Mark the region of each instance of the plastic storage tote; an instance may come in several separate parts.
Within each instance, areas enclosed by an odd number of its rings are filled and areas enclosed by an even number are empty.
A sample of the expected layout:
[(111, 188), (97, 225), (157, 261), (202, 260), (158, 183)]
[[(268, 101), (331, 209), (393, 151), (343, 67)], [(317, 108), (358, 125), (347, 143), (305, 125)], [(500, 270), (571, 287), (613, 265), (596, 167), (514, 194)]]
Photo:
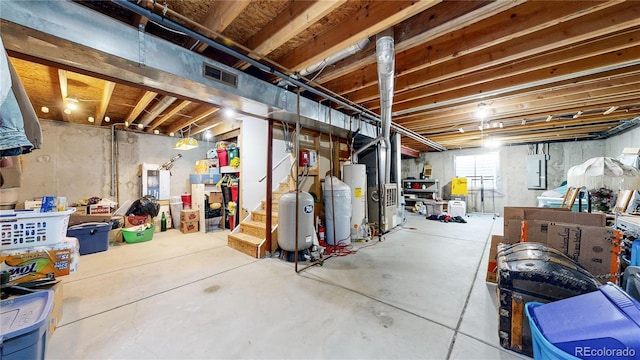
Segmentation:
[[(640, 303), (632, 298), (619, 287), (611, 283), (599, 287), (598, 291), (538, 306), (529, 305), (529, 315), (532, 322), (540, 332), (541, 336), (558, 349), (574, 357), (562, 357), (562, 359), (585, 358), (612, 359), (638, 359), (640, 355)], [(543, 356), (539, 358), (549, 359)], [(545, 350), (544, 346), (540, 349)]]
[(70, 214), (76, 211), (75, 207), (68, 210), (59, 212), (48, 212), (42, 213), (36, 210), (0, 210), (0, 230), (1, 234), (0, 243), (0, 250), (5, 250), (37, 246), (54, 244), (63, 240), (66, 235)]
[(135, 227), (125, 228), (122, 229), (125, 242), (130, 243), (135, 243), (148, 241), (152, 239), (155, 229), (155, 225), (151, 225), (148, 229), (145, 225), (140, 225)]
[(83, 223), (81, 224), (70, 227), (67, 232), (67, 236), (77, 238), (79, 242), (80, 247), (79, 251), (80, 255), (84, 255), (108, 250), (109, 236), (109, 232), (111, 229), (111, 223)]
[(525, 304), (525, 313), (529, 321), (533, 342), (533, 356), (535, 360), (573, 360), (578, 358), (558, 348), (547, 340), (542, 334), (536, 322), (532, 316), (533, 309), (543, 305), (543, 303), (534, 302), (530, 302)]
[(54, 292), (50, 290), (36, 292), (5, 300), (0, 301), (0, 360), (44, 359), (45, 355), (49, 328), (48, 319), (53, 307)]

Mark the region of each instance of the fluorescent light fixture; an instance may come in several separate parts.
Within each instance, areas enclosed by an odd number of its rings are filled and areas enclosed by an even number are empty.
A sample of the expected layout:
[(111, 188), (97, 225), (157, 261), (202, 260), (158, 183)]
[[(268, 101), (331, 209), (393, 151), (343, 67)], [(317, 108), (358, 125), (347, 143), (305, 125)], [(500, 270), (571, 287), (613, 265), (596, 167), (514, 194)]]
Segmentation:
[(579, 117), (583, 112), (582, 111), (578, 111), (573, 117), (573, 119), (575, 119)]
[(104, 119), (104, 121), (108, 123), (109, 121), (110, 123), (110, 119), (111, 120), (109, 116), (105, 116)]
[(41, 109), (42, 112), (45, 113), (49, 113), (49, 108), (46, 106), (42, 106)]
[(460, 133), (464, 133), (465, 132), (463, 128), (459, 128), (458, 130)]
[(198, 142), (194, 138), (188, 137), (190, 138), (182, 138), (175, 143), (174, 145), (174, 149), (179, 150), (188, 150), (193, 149), (198, 147)]
[(552, 115), (548, 115), (545, 121), (548, 122), (550, 122), (551, 121), (553, 117)]
[(611, 106), (610, 108), (603, 113), (603, 115), (607, 115), (612, 113), (613, 112), (618, 109), (618, 106)]
[(90, 123), (94, 123), (95, 119), (93, 116), (90, 116), (89, 115), (88, 120)]

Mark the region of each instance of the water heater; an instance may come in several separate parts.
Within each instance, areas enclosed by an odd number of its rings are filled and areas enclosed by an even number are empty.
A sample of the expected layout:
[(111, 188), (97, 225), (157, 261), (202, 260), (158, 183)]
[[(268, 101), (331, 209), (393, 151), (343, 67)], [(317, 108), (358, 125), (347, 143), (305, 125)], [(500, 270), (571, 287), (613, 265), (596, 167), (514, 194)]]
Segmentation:
[(361, 239), (365, 237), (366, 233), (366, 229), (362, 229), (362, 225), (366, 216), (367, 199), (366, 194), (367, 184), (366, 165), (362, 164), (348, 164), (343, 166), (343, 180), (351, 189), (351, 217), (350, 232), (352, 240)]

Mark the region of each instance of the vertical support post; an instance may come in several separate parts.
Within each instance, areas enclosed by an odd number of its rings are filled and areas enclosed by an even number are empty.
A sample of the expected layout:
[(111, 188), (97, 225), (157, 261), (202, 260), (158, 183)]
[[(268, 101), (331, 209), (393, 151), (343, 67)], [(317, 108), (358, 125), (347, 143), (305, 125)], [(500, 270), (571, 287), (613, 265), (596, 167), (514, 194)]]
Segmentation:
[(273, 131), (274, 121), (270, 117), (268, 120), (267, 145), (267, 161), (266, 168), (267, 166), (266, 179), (266, 242), (267, 249), (271, 254), (273, 249), (272, 242), (272, 234), (271, 229), (273, 228), (272, 223), (272, 198), (273, 200), (272, 188), (273, 144)]

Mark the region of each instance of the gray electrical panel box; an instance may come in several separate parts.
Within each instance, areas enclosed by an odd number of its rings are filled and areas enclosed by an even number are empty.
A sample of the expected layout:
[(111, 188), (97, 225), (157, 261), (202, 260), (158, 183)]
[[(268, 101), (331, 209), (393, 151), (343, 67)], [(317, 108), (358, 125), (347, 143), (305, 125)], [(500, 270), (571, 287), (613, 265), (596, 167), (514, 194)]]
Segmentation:
[(527, 155), (527, 183), (528, 189), (543, 189), (543, 190), (547, 188), (546, 179), (546, 156), (543, 154)]

